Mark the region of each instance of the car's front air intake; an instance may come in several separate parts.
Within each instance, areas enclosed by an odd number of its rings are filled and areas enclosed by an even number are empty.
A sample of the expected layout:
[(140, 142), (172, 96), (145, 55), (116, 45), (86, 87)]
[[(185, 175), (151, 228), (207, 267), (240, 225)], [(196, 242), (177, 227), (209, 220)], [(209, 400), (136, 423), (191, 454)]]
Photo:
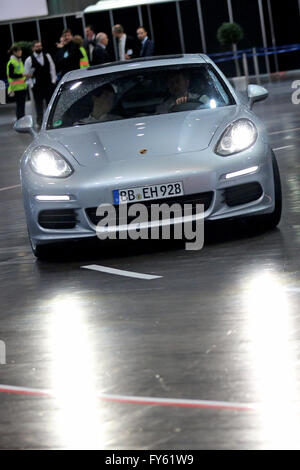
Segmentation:
[(225, 201), (227, 205), (231, 207), (248, 203), (256, 200), (260, 198), (263, 192), (261, 185), (257, 182), (253, 182), (234, 186), (225, 189)]
[(55, 210), (45, 210), (40, 212), (38, 218), (38, 222), (41, 227), (48, 229), (56, 230), (65, 229), (71, 229), (75, 227), (77, 222), (76, 212), (72, 209), (59, 209)]

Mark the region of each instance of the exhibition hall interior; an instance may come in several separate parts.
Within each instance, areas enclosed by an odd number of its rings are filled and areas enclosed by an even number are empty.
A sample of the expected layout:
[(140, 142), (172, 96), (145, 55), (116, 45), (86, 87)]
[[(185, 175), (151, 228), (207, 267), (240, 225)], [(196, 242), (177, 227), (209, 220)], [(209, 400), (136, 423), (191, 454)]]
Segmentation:
[(149, 465), (199, 465), (197, 451), (300, 450), (300, 164), (300, 0), (250, 0), (0, 0), (0, 280), (0, 450), (99, 450), (104, 464), (145, 468)]

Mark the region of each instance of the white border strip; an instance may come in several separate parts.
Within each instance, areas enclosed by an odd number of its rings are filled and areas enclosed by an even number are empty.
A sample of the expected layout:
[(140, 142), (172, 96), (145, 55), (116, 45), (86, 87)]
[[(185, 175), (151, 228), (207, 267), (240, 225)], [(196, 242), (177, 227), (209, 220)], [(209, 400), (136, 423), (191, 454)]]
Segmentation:
[[(104, 394), (98, 394), (97, 396), (98, 400), (122, 403), (145, 405), (172, 406), (177, 407), (203, 408), (208, 409), (225, 409), (247, 411), (257, 410), (260, 406), (254, 403), (250, 404), (251, 403), (228, 402), (222, 401), (198, 400), (165, 398), (145, 397)], [(55, 398), (55, 394), (52, 390), (13, 386), (0, 384), (0, 392), (33, 396)]]

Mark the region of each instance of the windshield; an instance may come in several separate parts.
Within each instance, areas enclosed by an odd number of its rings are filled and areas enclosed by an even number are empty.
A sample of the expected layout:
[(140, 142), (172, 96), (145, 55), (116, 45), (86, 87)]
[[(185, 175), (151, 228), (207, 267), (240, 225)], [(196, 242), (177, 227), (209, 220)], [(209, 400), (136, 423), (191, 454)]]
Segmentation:
[(213, 108), (235, 104), (234, 100), (226, 86), (216, 74), (211, 66), (206, 64), (188, 65), (182, 65), (163, 67), (157, 67), (140, 70), (116, 72), (108, 74), (103, 74), (65, 83), (59, 91), (51, 111), (47, 125), (47, 129), (53, 129), (140, 117), (153, 115)]

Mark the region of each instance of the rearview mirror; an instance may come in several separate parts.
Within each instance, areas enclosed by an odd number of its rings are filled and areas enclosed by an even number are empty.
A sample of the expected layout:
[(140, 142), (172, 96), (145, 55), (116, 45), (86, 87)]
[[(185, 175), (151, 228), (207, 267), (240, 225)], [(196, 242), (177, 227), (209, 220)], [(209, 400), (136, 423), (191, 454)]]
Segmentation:
[(36, 131), (35, 131), (33, 123), (33, 119), (31, 115), (25, 115), (25, 116), (16, 121), (14, 125), (14, 130), (15, 130), (20, 133), (29, 133), (34, 136), (36, 135)]
[(251, 109), (254, 103), (260, 101), (261, 101), (267, 98), (269, 93), (264, 87), (257, 85), (256, 85), (250, 84), (252, 85), (248, 85), (247, 89), (248, 101), (248, 105)]

